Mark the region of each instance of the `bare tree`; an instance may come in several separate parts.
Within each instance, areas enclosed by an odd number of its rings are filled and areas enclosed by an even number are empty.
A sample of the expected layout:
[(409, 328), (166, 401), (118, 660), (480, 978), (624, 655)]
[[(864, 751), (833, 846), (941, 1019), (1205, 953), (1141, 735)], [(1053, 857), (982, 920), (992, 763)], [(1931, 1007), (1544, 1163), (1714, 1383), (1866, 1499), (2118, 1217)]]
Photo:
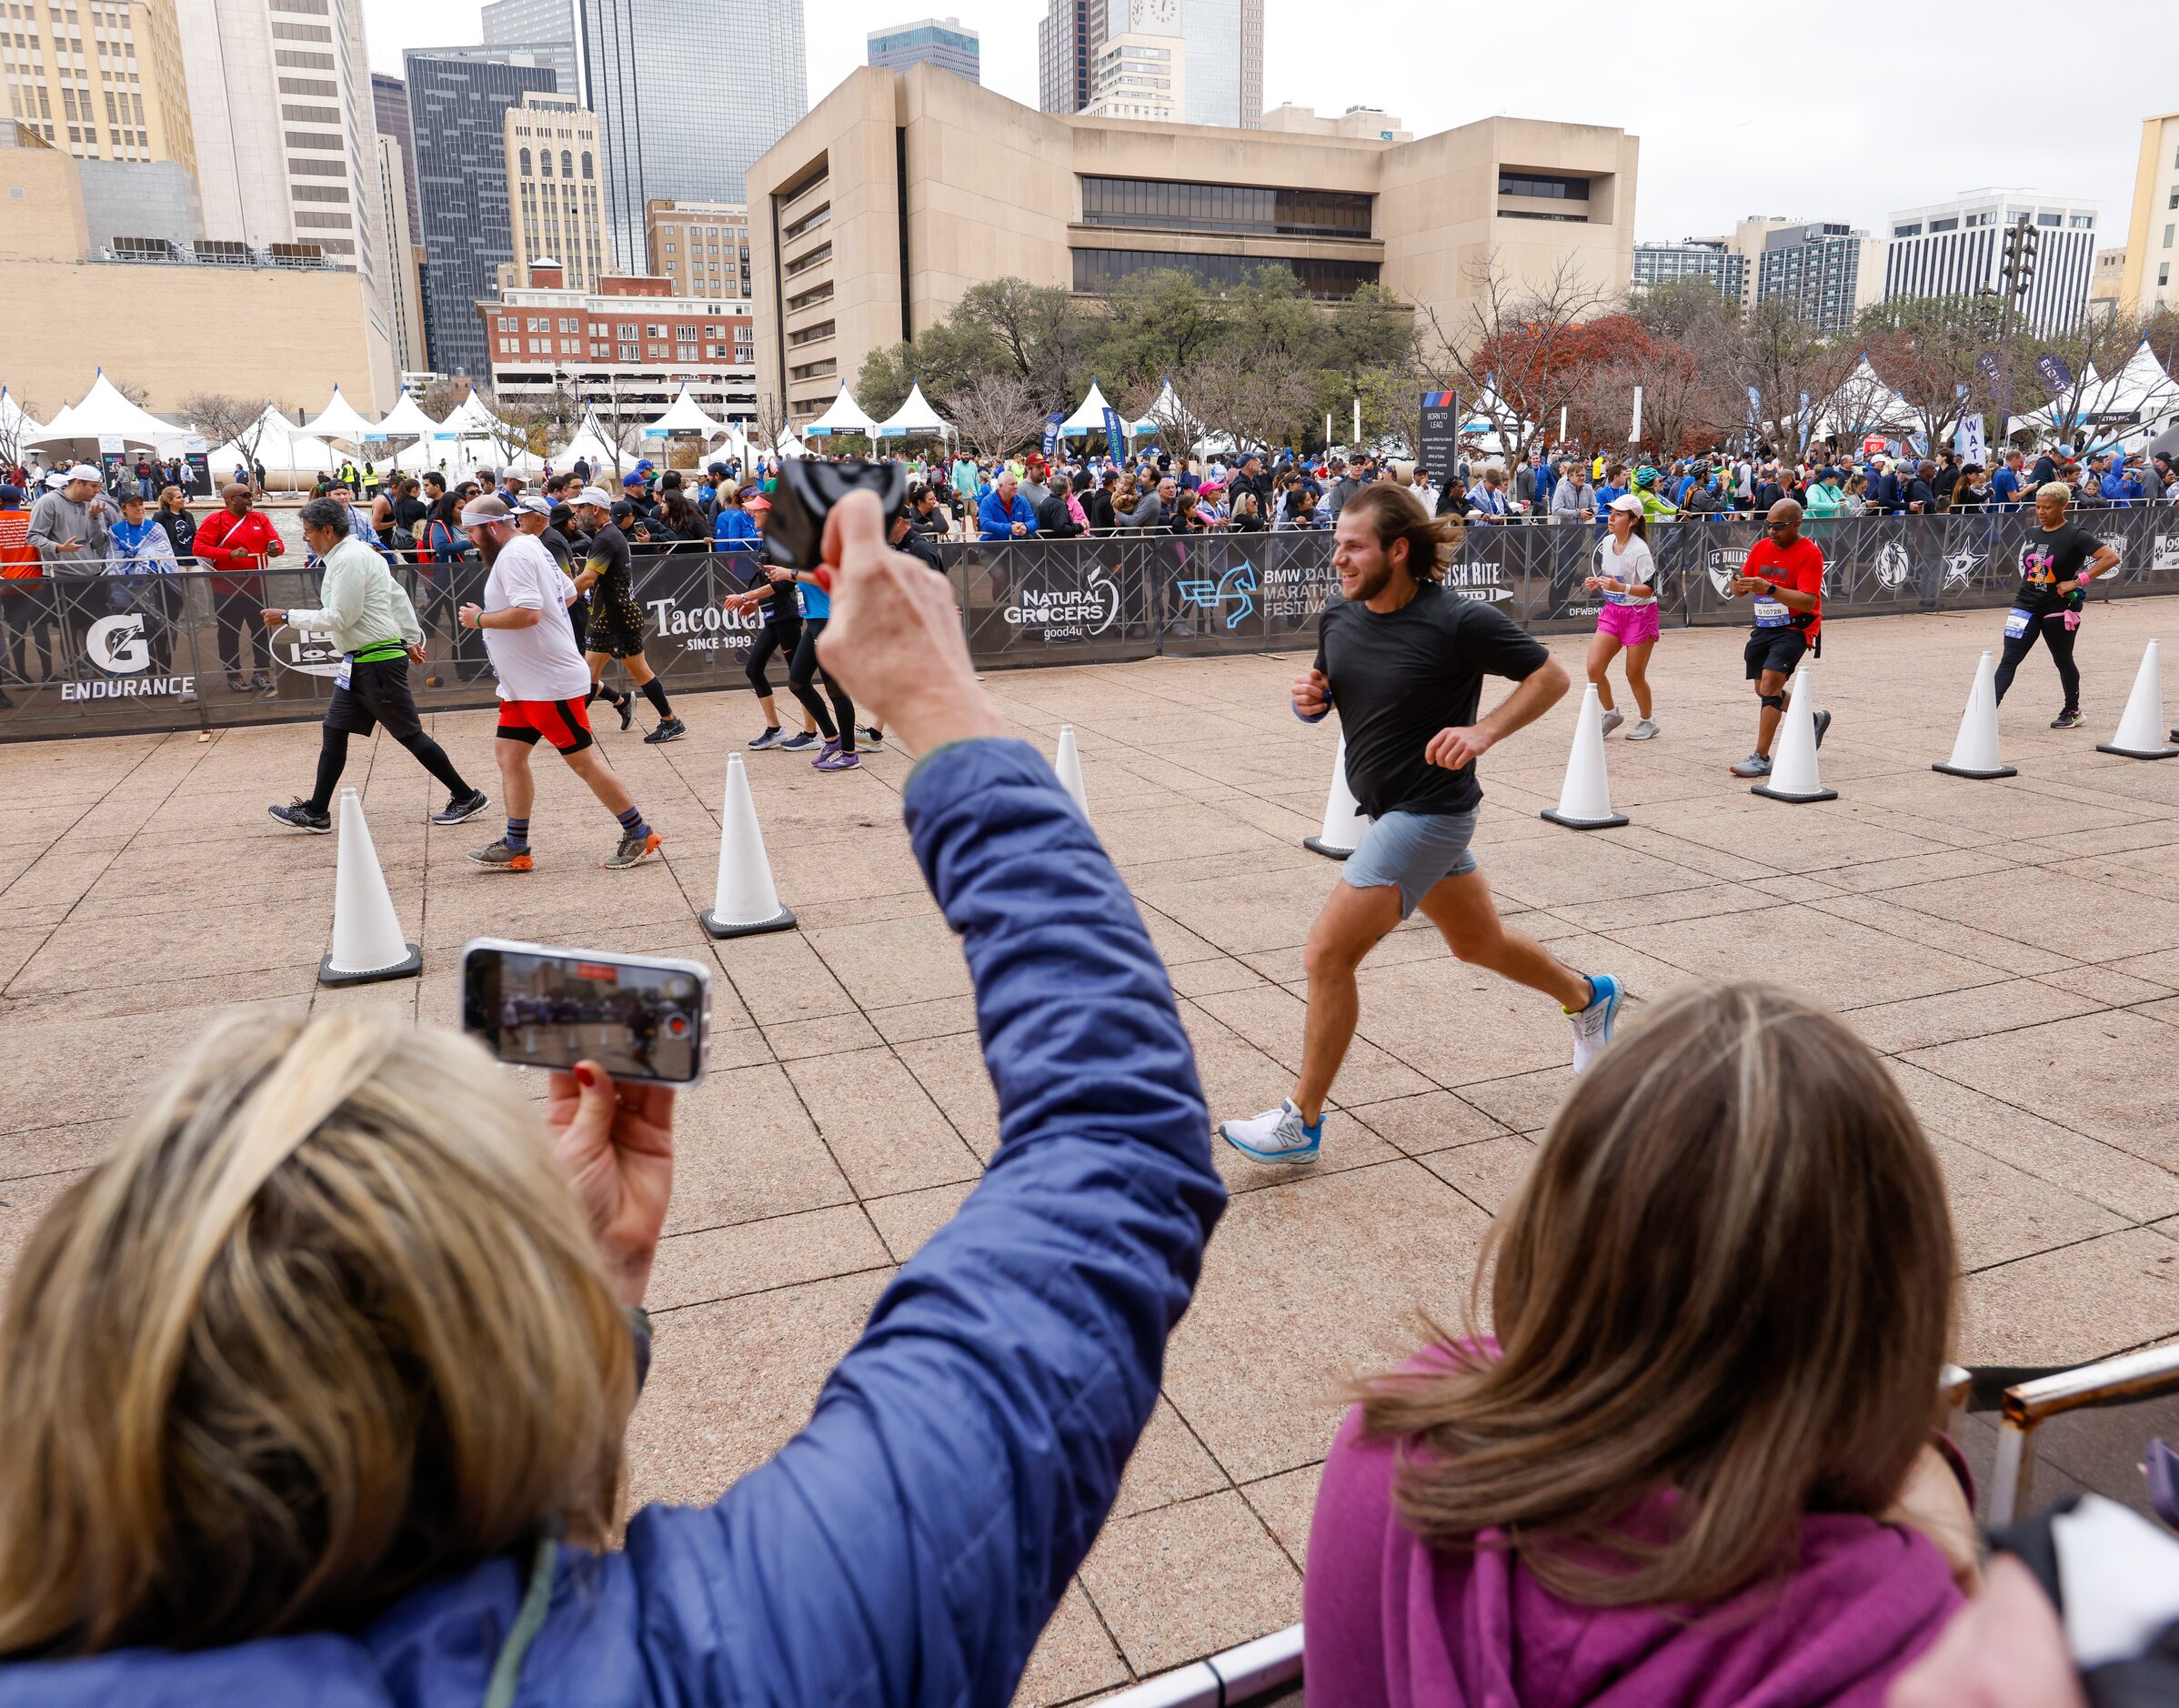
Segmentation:
[(954, 421), (962, 443), (978, 457), (1002, 456), (1013, 450), (1037, 432), (1047, 414), (1030, 379), (1018, 373), (999, 372), (980, 377), (957, 388), (951, 400)]
[(1581, 323), (1607, 306), (1611, 298), (1576, 257), (1565, 256), (1544, 284), (1531, 286), (1510, 276), (1494, 257), (1470, 267), (1468, 300), (1448, 318), (1429, 304), (1421, 306), (1420, 358), (1436, 388), (1456, 391), (1463, 407), (1489, 419), (1511, 463), (1520, 463), (1531, 447), (1554, 434), (1557, 411), (1570, 400), (1579, 348)]
[(1751, 422), (1760, 436), (1788, 446), (1797, 445), (1801, 422), (1823, 420), (1859, 359), (1860, 347), (1853, 339), (1831, 337), (1798, 316), (1784, 298), (1772, 297), (1757, 304), (1740, 322), (1729, 367), (1739, 407), (1732, 411), (1735, 421)]
[(269, 406), (263, 402), (254, 403), (229, 394), (198, 392), (180, 398), (177, 410), (215, 448), (233, 443), (246, 467), (255, 467), (258, 447), (267, 427), (266, 417)]
[(2053, 390), (2044, 377), (2035, 383), (2050, 394), (2049, 414), (2063, 434), (2076, 444), (2084, 442), (2099, 418), (2114, 411), (2123, 390), (2119, 376), (2142, 339), (2141, 323), (2134, 316), (2120, 313), (2104, 316), (2086, 316), (2069, 331), (2043, 339), (2037, 355), (2055, 355), (2064, 364), (2068, 384)]
[(467, 399), (473, 388), (469, 380), (462, 377), (440, 376), (428, 386), (419, 401), (423, 411), (434, 419), (442, 422)]
[[(1176, 386), (1187, 424), (1180, 428), (1192, 439), (1205, 436), (1206, 429), (1226, 436), (1235, 454), (1250, 448), (1268, 448), (1288, 437), (1310, 414), (1317, 388), (1317, 376), (1304, 368), (1268, 360), (1236, 341), (1227, 344), (1190, 365)], [(1180, 443), (1179, 433), (1168, 433), (1168, 444)], [(1161, 432), (1169, 425), (1160, 419)]]
[(149, 389), (142, 385), (128, 381), (113, 379), (109, 375), (108, 380), (125, 399), (140, 408), (146, 407), (150, 395)]
[(788, 421), (778, 395), (768, 391), (759, 393), (756, 402), (754, 440), (768, 452), (776, 452), (781, 437), (788, 429)]
[(7, 400), (14, 407), (5, 414), (0, 414), (0, 467), (23, 462), (27, 447), (23, 443), (27, 424), (34, 420), (36, 413), (30, 404), (9, 395)]

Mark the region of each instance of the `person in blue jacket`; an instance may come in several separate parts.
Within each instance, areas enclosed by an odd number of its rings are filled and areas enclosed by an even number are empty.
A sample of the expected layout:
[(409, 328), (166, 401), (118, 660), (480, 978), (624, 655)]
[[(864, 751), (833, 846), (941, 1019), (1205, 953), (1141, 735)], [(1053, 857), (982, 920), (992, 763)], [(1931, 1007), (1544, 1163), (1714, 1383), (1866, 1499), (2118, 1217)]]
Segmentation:
[(640, 1509), (610, 1549), (625, 1423), (650, 1345), (640, 1302), (670, 1196), (674, 1093), (611, 1081), (594, 1061), (553, 1079), (543, 1116), (472, 1044), (367, 1010), (228, 1019), (190, 1051), (113, 1150), (27, 1236), (0, 1330), (0, 1705), (313, 1703), (318, 1707), (1004, 1703), (1110, 1507), (1224, 1201), (1195, 1066), (1167, 977), (1119, 874), (1042, 758), (1007, 728), (975, 681), (946, 581), (885, 547), (877, 499), (852, 493), (828, 523), (838, 604), (827, 658), (922, 758), (903, 792), (914, 853), (969, 961), (1001, 1143), (962, 1208), (891, 1280), (798, 1435), (708, 1507)]
[(979, 510), (980, 538), (986, 541), (1002, 541), (1032, 536), (1038, 531), (1034, 508), (1019, 494), (1017, 477), (1010, 469), (1001, 467), (989, 491), (983, 497)]

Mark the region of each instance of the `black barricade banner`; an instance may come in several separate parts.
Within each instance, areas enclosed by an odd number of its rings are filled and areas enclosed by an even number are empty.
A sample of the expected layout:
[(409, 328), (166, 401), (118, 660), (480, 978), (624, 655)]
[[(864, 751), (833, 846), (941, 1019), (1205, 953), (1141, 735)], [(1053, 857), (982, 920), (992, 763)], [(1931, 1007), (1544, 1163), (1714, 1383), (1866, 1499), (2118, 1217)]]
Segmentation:
[[(320, 716), (340, 664), (328, 634), (260, 620), (261, 609), (315, 608), (320, 597), (316, 569), (298, 566), (245, 575), (77, 576), (0, 581), (0, 739), (227, 727)], [(1337, 583), (1327, 531), (1134, 536), (940, 545), (978, 668), (1314, 649), (1319, 615)], [(2008, 606), (2037, 525), (2028, 511), (1810, 519), (1804, 532), (1824, 552), (1826, 618)], [(760, 618), (722, 609), (721, 600), (752, 583), (748, 554), (717, 556), (693, 548), (638, 557), (632, 572), (649, 662), (676, 692), (739, 687)], [(1461, 598), (1488, 602), (1532, 632), (1583, 632), (1593, 627), (1599, 600), (1582, 585), (1596, 569), (1601, 529), (1589, 523), (1471, 524), (1447, 570), (1446, 586)], [(489, 706), (496, 693), (483, 635), (458, 628), (458, 608), (483, 599), (486, 566), (473, 558), (398, 568), (426, 633), (426, 664), (410, 671), (418, 705), (428, 711)], [(1757, 518), (1703, 518), (1656, 522), (1649, 528), (1664, 625), (1738, 627), (1749, 621), (1748, 605), (1726, 591), (1764, 529)], [(2076, 511), (2074, 519), (2120, 554), (2094, 598), (2179, 593), (2179, 507)]]

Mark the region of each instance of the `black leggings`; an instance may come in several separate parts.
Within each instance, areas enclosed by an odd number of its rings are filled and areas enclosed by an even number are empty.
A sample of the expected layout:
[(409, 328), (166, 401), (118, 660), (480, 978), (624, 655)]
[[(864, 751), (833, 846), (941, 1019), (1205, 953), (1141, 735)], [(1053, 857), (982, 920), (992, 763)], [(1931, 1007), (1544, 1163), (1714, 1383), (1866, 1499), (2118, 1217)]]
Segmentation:
[[(257, 670), (256, 649), (262, 635), (260, 614), (264, 602), (262, 585), (216, 594), (215, 607), (219, 649), (223, 663), (230, 675), (247, 676)], [(271, 664), (269, 638), (265, 638), (266, 667)]]
[(768, 661), (775, 652), (782, 653), (791, 673), (802, 630), (802, 619), (794, 618), (784, 621), (768, 621), (756, 636), (746, 667), (746, 675), (754, 692), (760, 698), (771, 698), (773, 691), (767, 670)]
[(2033, 648), (2040, 633), (2050, 651), (2064, 692), (2064, 711), (2078, 711), (2080, 704), (2080, 677), (2074, 657), (2077, 631), (2066, 626), (2064, 613), (2032, 620), (2022, 636), (2004, 639), (2003, 657), (1995, 674), (1995, 694), (2001, 704), (2013, 681), (2019, 665)]
[[(853, 703), (832, 678), (817, 664), (816, 647), (828, 619), (819, 618), (806, 618), (788, 668), (788, 687), (799, 703), (811, 714), (828, 740), (838, 739), (842, 752), (856, 752), (856, 735)], [(814, 688), (813, 679), (821, 676), (832, 704), (830, 712)]]

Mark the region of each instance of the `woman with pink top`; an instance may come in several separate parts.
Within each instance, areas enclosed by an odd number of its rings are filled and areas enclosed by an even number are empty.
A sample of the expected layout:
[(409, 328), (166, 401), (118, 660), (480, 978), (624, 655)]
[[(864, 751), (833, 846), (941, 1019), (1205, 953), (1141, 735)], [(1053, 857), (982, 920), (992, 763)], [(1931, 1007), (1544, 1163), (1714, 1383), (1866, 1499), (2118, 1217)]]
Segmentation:
[(1580, 1078), (1479, 1259), (1469, 1315), (1494, 1328), (1439, 1339), (1401, 1370), (1370, 1381), (1337, 1436), (1322, 1474), (1309, 1549), (1304, 1615), (1309, 1697), (1347, 1708), (1657, 1708), (1882, 1703), (1888, 1683), (1935, 1639), (1978, 1572), (1964, 1478), (1933, 1432), (1952, 1322), (1955, 1256), (1941, 1173), (1913, 1112), (1878, 1058), (1840, 1020), (1771, 987), (1740, 985), (1668, 996)]
[(1595, 547), (1596, 572), (1585, 579), (1584, 589), (1604, 597), (1587, 663), (1587, 678), (1597, 689), (1604, 711), (1603, 731), (1607, 736), (1625, 720), (1615, 707), (1607, 672), (1613, 657), (1625, 648), (1627, 683), (1635, 701), (1639, 719), (1626, 738), (1643, 741), (1658, 735), (1645, 667), (1661, 630), (1655, 583), (1656, 566), (1647, 540), (1647, 520), (1640, 497), (1630, 492), (1613, 499), (1606, 511), (1608, 533)]

